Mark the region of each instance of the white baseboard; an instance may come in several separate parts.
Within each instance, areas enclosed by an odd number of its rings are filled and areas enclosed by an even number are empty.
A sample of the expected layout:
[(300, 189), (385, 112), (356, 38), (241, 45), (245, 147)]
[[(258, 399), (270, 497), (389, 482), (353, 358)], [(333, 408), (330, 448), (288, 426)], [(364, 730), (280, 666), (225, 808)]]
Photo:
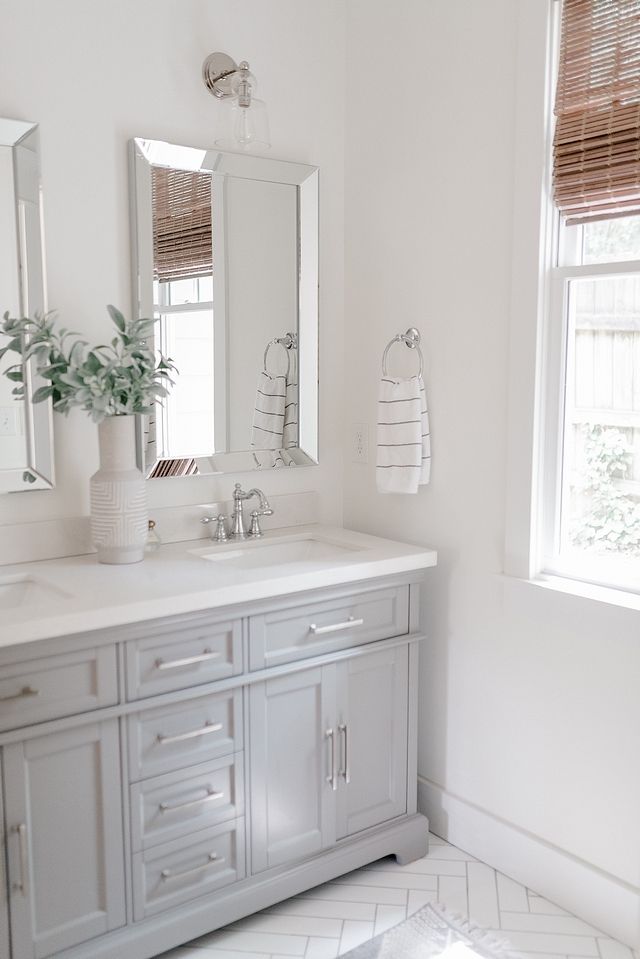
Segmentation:
[(637, 950), (640, 946), (640, 890), (512, 824), (450, 793), (420, 776), (418, 787), (418, 810), (428, 818), (432, 832), (548, 899), (585, 921)]

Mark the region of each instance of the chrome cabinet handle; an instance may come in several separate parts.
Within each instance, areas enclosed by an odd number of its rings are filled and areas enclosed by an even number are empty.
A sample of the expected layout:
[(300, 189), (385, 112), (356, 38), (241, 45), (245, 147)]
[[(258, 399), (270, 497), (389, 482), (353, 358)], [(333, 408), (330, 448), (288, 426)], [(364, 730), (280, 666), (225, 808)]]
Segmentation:
[(338, 727), (339, 732), (343, 735), (344, 748), (343, 755), (344, 758), (343, 767), (340, 772), (347, 786), (350, 782), (349, 752), (348, 741), (348, 726), (342, 722)]
[(315, 624), (310, 624), (309, 628), (309, 632), (315, 635), (319, 635), (334, 632), (340, 631), (364, 625), (364, 619), (350, 616), (348, 620), (340, 623), (323, 626), (318, 626)]
[(209, 788), (206, 796), (181, 803), (171, 804), (164, 802), (159, 803), (159, 809), (161, 813), (170, 812), (189, 808), (217, 800), (224, 797), (224, 792), (220, 791), (216, 791)]
[(212, 723), (207, 721), (204, 727), (183, 733), (170, 736), (164, 736), (158, 733), (157, 740), (158, 744), (162, 745), (166, 745), (175, 743), (206, 735), (220, 731), (223, 727), (223, 723)]
[(160, 659), (156, 659), (155, 663), (155, 667), (160, 670), (167, 670), (192, 665), (203, 662), (220, 658), (222, 652), (216, 651), (212, 651), (207, 648), (202, 654), (177, 660), (167, 661)]
[(225, 858), (219, 858), (216, 853), (209, 853), (208, 860), (205, 864), (179, 872), (172, 872), (166, 869), (162, 870), (160, 874), (162, 881), (181, 879), (198, 873), (209, 868), (214, 864), (224, 864)]
[(334, 730), (331, 728), (325, 731), (325, 737), (330, 744), (330, 771), (326, 777), (326, 782), (330, 784), (333, 791), (337, 790), (336, 750), (335, 747), (335, 737)]
[(20, 825), (12, 827), (12, 832), (17, 835), (19, 844), (20, 856), (20, 882), (13, 883), (13, 889), (22, 893), (25, 898), (28, 896), (29, 855), (28, 850), (28, 844), (27, 827), (25, 823), (21, 823)]
[(32, 697), (40, 695), (40, 691), (29, 686), (24, 686), (18, 693), (0, 698), (0, 703), (4, 702), (8, 702), (21, 699), (22, 698)]

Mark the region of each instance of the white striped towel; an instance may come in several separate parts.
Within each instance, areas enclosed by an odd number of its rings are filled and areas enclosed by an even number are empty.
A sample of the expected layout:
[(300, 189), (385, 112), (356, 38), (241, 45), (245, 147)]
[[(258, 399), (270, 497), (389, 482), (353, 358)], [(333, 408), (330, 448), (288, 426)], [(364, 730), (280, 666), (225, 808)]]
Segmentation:
[(420, 375), (399, 381), (384, 376), (380, 383), (378, 410), (376, 479), (379, 492), (392, 493), (417, 493), (419, 485), (426, 485), (430, 478), (431, 455), (429, 423), (424, 382)]
[(285, 419), (286, 380), (284, 376), (271, 376), (263, 370), (258, 377), (251, 441), (252, 449), (273, 450), (280, 450), (283, 446), (283, 434)]
[(285, 412), (282, 447), (286, 450), (299, 446), (298, 434), (298, 358), (296, 349), (292, 346), (288, 352), (288, 366), (286, 378)]

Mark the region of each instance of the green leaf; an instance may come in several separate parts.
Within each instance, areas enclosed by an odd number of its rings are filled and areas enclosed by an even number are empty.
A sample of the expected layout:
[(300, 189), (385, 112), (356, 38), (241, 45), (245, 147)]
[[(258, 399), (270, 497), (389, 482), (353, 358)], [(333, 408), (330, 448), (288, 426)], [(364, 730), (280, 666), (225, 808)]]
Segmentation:
[(145, 339), (150, 336), (154, 332), (155, 321), (146, 319), (138, 322), (135, 326), (135, 336), (141, 339)]
[(94, 373), (102, 368), (102, 362), (99, 358), (94, 351), (89, 351), (85, 365), (85, 366), (90, 372)]
[(107, 310), (112, 320), (118, 329), (123, 333), (126, 327), (126, 321), (123, 315), (117, 308), (112, 305), (107, 305)]
[(53, 395), (54, 390), (52, 386), (44, 386), (36, 390), (32, 398), (33, 403), (39, 403), (47, 399)]
[(8, 370), (5, 374), (8, 379), (14, 382), (23, 382), (23, 370)]

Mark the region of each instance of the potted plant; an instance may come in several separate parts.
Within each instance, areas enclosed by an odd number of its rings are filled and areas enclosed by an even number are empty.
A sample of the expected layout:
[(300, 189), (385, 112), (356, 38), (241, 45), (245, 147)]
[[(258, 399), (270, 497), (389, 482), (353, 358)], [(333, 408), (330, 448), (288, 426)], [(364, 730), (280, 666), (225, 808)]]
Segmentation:
[(33, 393), (33, 403), (51, 400), (54, 411), (67, 414), (74, 406), (86, 411), (98, 426), (101, 469), (91, 477), (90, 486), (92, 539), (98, 551), (99, 561), (107, 563), (133, 563), (143, 559), (148, 527), (145, 481), (135, 462), (135, 415), (152, 412), (154, 403), (167, 395), (176, 368), (171, 360), (153, 351), (148, 342), (155, 321), (149, 319), (127, 320), (119, 310), (109, 304), (107, 309), (117, 331), (109, 343), (92, 347), (75, 333), (63, 328), (57, 330), (54, 314), (13, 319), (5, 312), (0, 330), (10, 341), (0, 351), (0, 360), (10, 350), (20, 355), (21, 361), (6, 369), (4, 374), (15, 383), (13, 395), (23, 398), (25, 390), (25, 362), (33, 358), (39, 377), (46, 382)]

